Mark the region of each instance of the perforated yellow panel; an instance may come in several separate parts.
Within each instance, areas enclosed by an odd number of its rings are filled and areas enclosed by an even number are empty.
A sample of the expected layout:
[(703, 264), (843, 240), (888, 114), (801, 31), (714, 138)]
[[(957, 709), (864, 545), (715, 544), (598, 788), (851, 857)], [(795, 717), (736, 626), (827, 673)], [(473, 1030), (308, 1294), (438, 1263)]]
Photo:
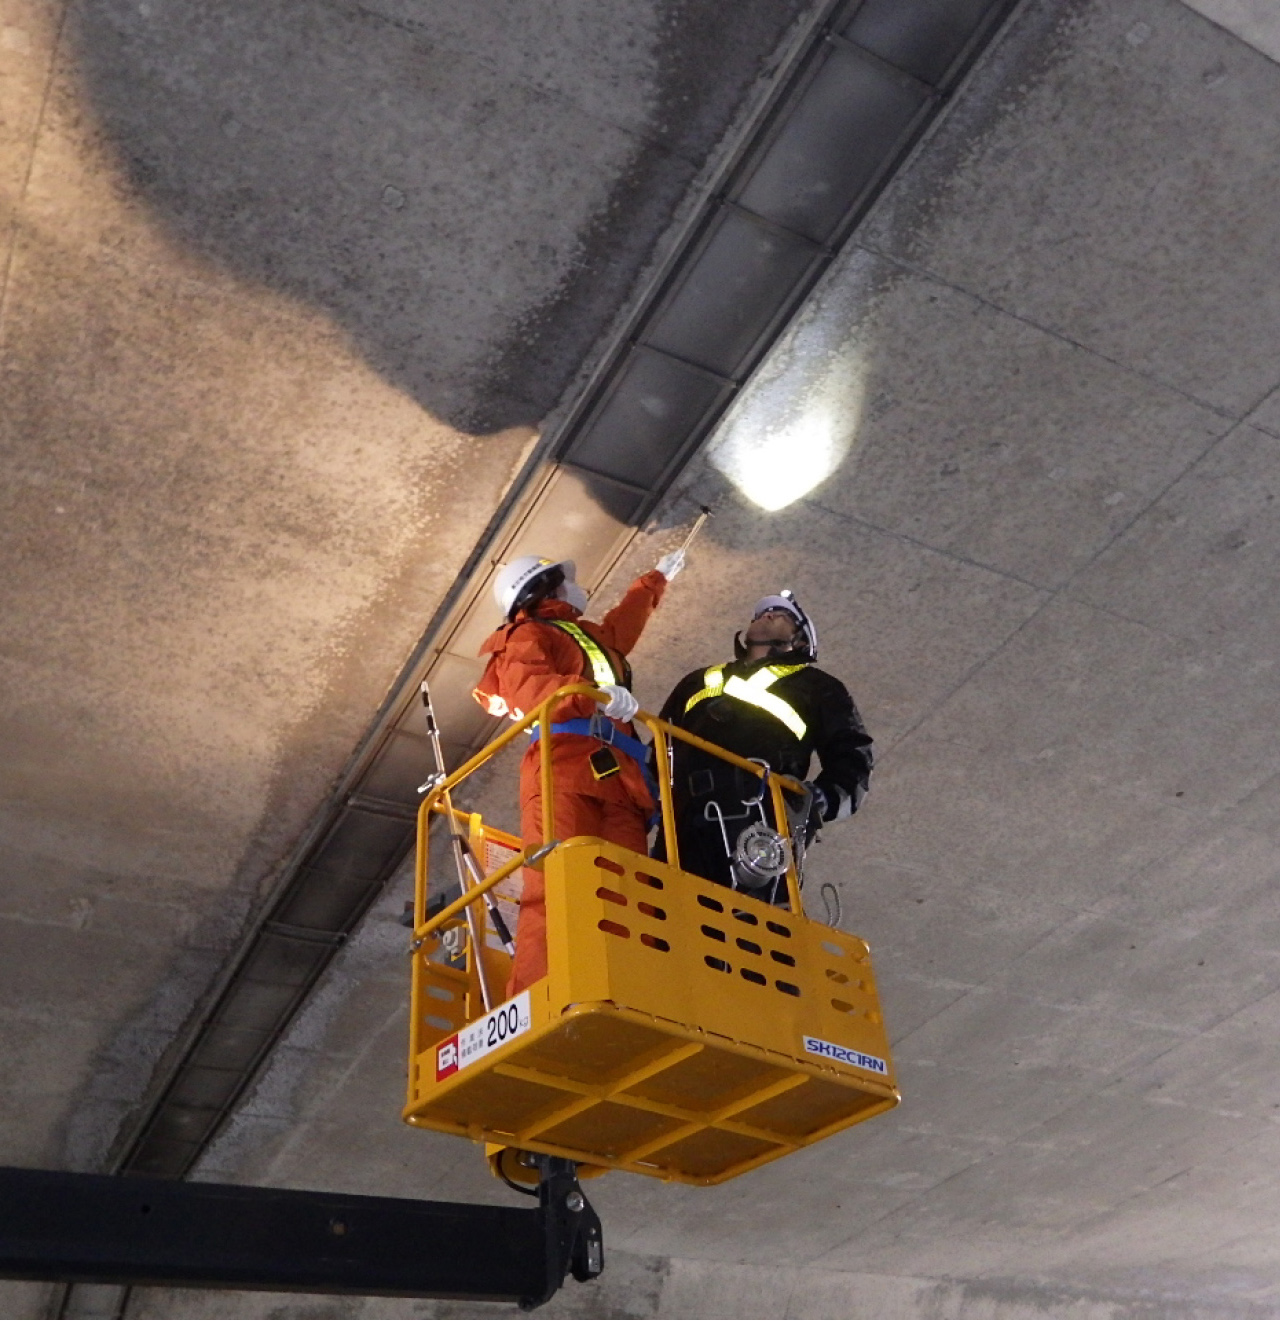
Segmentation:
[(688, 1183), (715, 1184), (890, 1108), (898, 1101), (867, 948), (861, 940), (595, 839), (577, 838), (552, 851), (546, 866), (550, 973), (524, 996), (469, 1025), (467, 975), (444, 965), (433, 943), (416, 952), (410, 1095), (404, 1118), (410, 1123)]

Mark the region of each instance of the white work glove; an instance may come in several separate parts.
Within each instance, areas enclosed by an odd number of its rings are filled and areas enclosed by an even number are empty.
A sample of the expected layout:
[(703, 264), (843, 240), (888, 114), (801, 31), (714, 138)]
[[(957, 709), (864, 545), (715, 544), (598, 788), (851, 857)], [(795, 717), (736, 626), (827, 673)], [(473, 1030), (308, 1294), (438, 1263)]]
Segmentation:
[(605, 716), (625, 723), (631, 721), (639, 709), (639, 702), (627, 688), (617, 685), (602, 685), (600, 690), (609, 695), (607, 701), (599, 702)]
[(658, 562), (656, 568), (669, 582), (675, 578), (685, 566), (685, 553), (682, 548), (663, 556)]

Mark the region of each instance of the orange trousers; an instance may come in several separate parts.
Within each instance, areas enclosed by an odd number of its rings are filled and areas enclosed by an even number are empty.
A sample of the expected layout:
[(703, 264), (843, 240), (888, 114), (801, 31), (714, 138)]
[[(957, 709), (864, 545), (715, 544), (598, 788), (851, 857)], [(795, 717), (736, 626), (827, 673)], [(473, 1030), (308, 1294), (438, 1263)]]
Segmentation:
[[(648, 810), (638, 807), (618, 775), (596, 782), (584, 757), (581, 775), (557, 765), (554, 785), (553, 830), (558, 841), (580, 835), (597, 836), (646, 856), (648, 849)], [(517, 933), (515, 959), (506, 994), (510, 998), (547, 974), (545, 879), (541, 869), (524, 868)], [(521, 831), (524, 842), (542, 840), (542, 799), (536, 760), (521, 769)]]

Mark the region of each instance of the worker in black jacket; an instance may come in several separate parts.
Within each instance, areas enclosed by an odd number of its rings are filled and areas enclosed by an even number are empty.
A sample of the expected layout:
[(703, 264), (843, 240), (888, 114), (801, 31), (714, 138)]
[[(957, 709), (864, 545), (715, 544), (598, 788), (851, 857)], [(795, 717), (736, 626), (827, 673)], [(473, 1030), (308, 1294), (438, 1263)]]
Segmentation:
[[(789, 591), (757, 601), (748, 628), (734, 637), (735, 661), (690, 673), (675, 688), (660, 711), (663, 719), (745, 758), (765, 761), (772, 770), (806, 782), (815, 752), (822, 770), (809, 785), (808, 821), (799, 829), (807, 844), (820, 823), (839, 821), (855, 812), (867, 790), (873, 763), (871, 742), (849, 692), (839, 680), (816, 667), (817, 637), (814, 625)], [(760, 794), (760, 779), (672, 737), (674, 752), (672, 774), (681, 869), (726, 885), (735, 884), (732, 857), (745, 829), (761, 820), (761, 812), (748, 801)], [(785, 902), (785, 880), (759, 888), (760, 899)], [(774, 824), (766, 795), (766, 825)], [(656, 853), (665, 858), (665, 847), (660, 838)], [(803, 807), (788, 800), (791, 809)]]

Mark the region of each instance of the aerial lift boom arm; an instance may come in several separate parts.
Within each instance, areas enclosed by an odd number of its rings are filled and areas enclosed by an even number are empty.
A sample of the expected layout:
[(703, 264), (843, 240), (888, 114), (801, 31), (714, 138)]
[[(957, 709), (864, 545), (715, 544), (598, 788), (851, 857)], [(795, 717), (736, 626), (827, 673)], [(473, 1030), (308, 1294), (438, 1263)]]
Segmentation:
[(544, 1157), (537, 1207), (517, 1208), (15, 1168), (0, 1168), (0, 1278), (510, 1301), (528, 1309), (547, 1302), (570, 1273), (580, 1281), (597, 1276), (604, 1265), (600, 1221), (580, 1190), (572, 1162)]

